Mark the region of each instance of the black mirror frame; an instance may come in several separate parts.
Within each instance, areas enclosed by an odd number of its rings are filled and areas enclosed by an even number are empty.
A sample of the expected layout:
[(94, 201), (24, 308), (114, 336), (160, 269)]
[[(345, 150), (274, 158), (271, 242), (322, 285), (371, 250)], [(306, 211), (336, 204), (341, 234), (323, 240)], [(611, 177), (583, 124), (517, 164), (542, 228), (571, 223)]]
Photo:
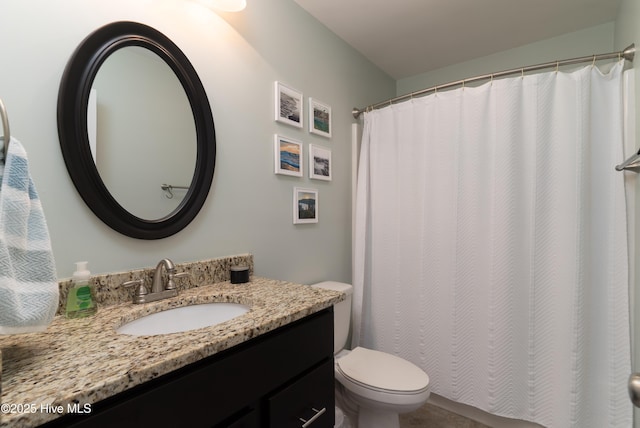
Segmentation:
[[(57, 114), (58, 130), (62, 154), (69, 174), (79, 194), (95, 215), (111, 228), (125, 235), (140, 239), (159, 239), (173, 235), (188, 225), (196, 216), (202, 207), (208, 195), (214, 175), (216, 152), (216, 141), (213, 117), (205, 90), (193, 66), (181, 50), (167, 37), (155, 29), (140, 23), (121, 21), (102, 26), (83, 40), (70, 58), (62, 77), (58, 97)], [(119, 49), (128, 46), (137, 46), (149, 49), (163, 59), (175, 73), (184, 89), (192, 109), (195, 123), (197, 142), (196, 166), (192, 181), (182, 203), (171, 214), (156, 220), (144, 220), (130, 213), (117, 202), (106, 187), (99, 174), (90, 150), (87, 126), (87, 112), (89, 93), (98, 70), (109, 55)]]

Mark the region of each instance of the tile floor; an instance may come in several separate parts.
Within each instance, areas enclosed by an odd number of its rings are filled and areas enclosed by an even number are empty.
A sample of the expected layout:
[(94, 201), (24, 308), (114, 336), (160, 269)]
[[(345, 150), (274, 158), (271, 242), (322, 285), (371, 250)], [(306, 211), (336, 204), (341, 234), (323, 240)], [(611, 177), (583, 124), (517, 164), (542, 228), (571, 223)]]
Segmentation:
[(490, 428), (488, 426), (448, 411), (432, 404), (427, 403), (421, 408), (414, 412), (406, 414), (400, 415), (400, 427), (404, 428)]

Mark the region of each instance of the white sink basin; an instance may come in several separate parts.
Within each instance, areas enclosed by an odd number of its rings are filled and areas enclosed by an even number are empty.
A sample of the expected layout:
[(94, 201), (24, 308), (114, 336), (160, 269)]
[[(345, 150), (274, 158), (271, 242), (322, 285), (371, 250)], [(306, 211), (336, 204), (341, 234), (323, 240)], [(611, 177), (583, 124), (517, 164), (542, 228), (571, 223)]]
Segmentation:
[(218, 324), (229, 320), (244, 314), (249, 311), (249, 307), (244, 304), (217, 302), (213, 303), (199, 304), (181, 307), (151, 314), (132, 321), (123, 325), (116, 330), (119, 334), (138, 335), (157, 335), (181, 332), (197, 329)]

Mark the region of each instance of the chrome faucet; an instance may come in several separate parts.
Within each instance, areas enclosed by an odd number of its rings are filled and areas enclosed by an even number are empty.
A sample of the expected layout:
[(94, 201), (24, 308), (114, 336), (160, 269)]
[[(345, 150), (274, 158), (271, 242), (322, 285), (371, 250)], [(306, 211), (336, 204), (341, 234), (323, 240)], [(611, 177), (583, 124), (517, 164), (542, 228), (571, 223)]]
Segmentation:
[[(170, 259), (166, 258), (160, 261), (156, 266), (152, 281), (151, 293), (149, 292), (144, 284), (144, 280), (140, 279), (125, 282), (121, 285), (128, 287), (137, 286), (136, 291), (133, 297), (133, 303), (137, 304), (142, 303), (146, 303), (164, 299), (177, 296), (178, 294), (174, 279), (192, 275), (186, 272), (176, 273), (175, 265)], [(162, 273), (163, 266), (167, 273), (167, 280), (165, 285)]]

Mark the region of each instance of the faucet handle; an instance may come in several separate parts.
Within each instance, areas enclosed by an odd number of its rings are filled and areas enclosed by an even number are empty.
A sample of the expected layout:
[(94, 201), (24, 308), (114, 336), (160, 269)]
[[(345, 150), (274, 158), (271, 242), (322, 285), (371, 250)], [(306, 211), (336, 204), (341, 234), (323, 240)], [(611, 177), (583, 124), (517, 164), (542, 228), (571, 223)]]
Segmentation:
[(191, 273), (187, 272), (182, 272), (178, 273), (169, 273), (168, 275), (168, 279), (167, 284), (165, 288), (167, 290), (171, 290), (176, 289), (176, 284), (175, 286), (174, 278), (191, 277), (193, 277)]
[(126, 288), (131, 287), (138, 285), (137, 286), (135, 293), (134, 300), (147, 294), (148, 294), (148, 291), (144, 284), (144, 280), (142, 279), (136, 279), (138, 280), (134, 280), (123, 282), (124, 283), (120, 284)]

